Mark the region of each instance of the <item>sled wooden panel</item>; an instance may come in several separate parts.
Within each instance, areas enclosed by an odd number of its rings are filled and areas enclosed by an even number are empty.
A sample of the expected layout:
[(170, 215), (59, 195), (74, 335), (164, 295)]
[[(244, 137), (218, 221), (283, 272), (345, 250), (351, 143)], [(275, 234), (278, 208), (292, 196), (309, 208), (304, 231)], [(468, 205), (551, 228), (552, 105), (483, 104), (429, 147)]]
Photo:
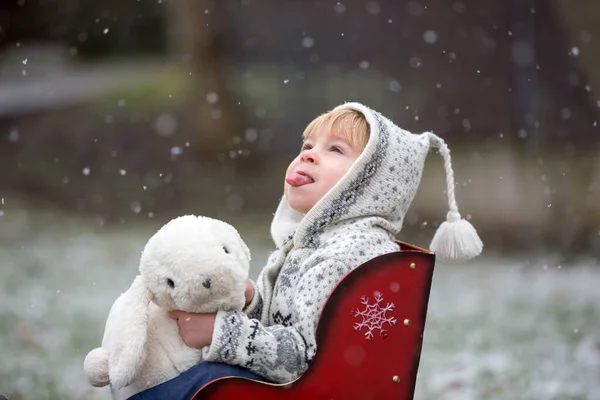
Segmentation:
[(429, 296), (435, 260), (434, 253), (400, 242), (400, 251), (378, 257), (365, 263), (349, 273), (340, 281), (328, 299), (319, 320), (317, 331), (317, 355), (305, 374), (295, 381), (287, 384), (269, 384), (238, 377), (227, 377), (214, 380), (198, 391), (192, 400), (240, 399), (249, 400), (304, 399), (325, 400), (370, 400), (413, 399), (420, 357)]

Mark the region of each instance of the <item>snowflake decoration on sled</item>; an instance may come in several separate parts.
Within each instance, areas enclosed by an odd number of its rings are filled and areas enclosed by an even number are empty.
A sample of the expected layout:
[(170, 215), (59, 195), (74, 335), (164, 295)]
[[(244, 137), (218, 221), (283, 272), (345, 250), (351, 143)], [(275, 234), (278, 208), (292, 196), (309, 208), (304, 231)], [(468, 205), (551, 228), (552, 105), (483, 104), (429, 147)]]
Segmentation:
[(362, 309), (357, 308), (352, 311), (353, 315), (362, 319), (361, 322), (355, 323), (354, 328), (355, 331), (362, 331), (362, 329), (366, 327), (365, 338), (370, 341), (374, 336), (374, 331), (379, 331), (380, 336), (387, 336), (387, 332), (384, 328), (385, 324), (391, 326), (395, 326), (397, 322), (396, 318), (387, 315), (388, 312), (392, 312), (395, 307), (394, 303), (388, 303), (384, 306), (382, 306), (383, 297), (381, 293), (377, 292), (374, 296), (374, 303), (370, 303), (369, 297), (363, 296), (361, 298)]

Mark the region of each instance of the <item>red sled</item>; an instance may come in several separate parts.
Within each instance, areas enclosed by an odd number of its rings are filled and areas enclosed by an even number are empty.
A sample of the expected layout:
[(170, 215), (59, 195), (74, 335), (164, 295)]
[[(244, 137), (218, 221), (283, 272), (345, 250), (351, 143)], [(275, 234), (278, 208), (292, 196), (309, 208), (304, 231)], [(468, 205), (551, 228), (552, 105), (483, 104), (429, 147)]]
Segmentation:
[(356, 268), (341, 279), (327, 301), (321, 314), (317, 330), (317, 354), (307, 372), (294, 381), (286, 384), (271, 384), (238, 377), (226, 377), (213, 380), (199, 390), (191, 400), (241, 399), (248, 400), (389, 400), (393, 399), (406, 400), (413, 399), (420, 357), (429, 296), (436, 256), (430, 251), (399, 242), (400, 251), (377, 257)]

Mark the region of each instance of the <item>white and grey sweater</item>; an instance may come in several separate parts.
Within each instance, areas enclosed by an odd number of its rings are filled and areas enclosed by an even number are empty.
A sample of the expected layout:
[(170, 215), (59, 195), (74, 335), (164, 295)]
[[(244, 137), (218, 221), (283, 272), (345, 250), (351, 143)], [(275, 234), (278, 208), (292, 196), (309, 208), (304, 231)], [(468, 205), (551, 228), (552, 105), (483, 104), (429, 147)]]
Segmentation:
[(325, 302), (339, 280), (347, 273), (361, 264), (377, 256), (399, 250), (393, 239), (401, 229), (404, 217), (420, 182), (424, 161), (430, 146), (428, 135), (416, 135), (401, 129), (380, 114), (358, 103), (346, 103), (337, 108), (354, 108), (366, 116), (371, 132), (367, 146), (343, 178), (305, 215), (294, 212), (283, 196), (274, 218), (271, 231), (277, 249), (269, 258), (255, 285), (255, 297), (244, 312), (219, 312), (216, 319), (212, 344), (202, 350), (206, 360), (242, 366), (274, 382), (284, 383), (295, 379), (307, 370), (317, 351), (315, 335), (318, 321)]

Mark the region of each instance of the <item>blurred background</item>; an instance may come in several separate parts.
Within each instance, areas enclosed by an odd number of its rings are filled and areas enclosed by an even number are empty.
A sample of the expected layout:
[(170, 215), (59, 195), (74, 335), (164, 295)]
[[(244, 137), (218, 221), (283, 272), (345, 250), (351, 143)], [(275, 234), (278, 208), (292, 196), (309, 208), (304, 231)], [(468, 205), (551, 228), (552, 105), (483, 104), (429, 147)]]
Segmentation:
[[(252, 277), (256, 277), (270, 250), (269, 223), (281, 194), (284, 169), (299, 150), (303, 128), (316, 116), (347, 100), (363, 102), (412, 132), (432, 130), (446, 139), (452, 151), (460, 209), (477, 227), (486, 246), (482, 257), (460, 266), (439, 264), (434, 277), (416, 399), (600, 399), (600, 268), (600, 127), (600, 4), (593, 0), (283, 0), (1, 0), (0, 5), (0, 391), (18, 399), (109, 399), (108, 390), (90, 388), (82, 375), (82, 361), (89, 350), (99, 345), (109, 307), (136, 275), (140, 252), (147, 239), (164, 223), (175, 216), (192, 213), (221, 218), (237, 226), (253, 253)], [(426, 247), (447, 210), (441, 158), (431, 153), (418, 193), (399, 239)]]

